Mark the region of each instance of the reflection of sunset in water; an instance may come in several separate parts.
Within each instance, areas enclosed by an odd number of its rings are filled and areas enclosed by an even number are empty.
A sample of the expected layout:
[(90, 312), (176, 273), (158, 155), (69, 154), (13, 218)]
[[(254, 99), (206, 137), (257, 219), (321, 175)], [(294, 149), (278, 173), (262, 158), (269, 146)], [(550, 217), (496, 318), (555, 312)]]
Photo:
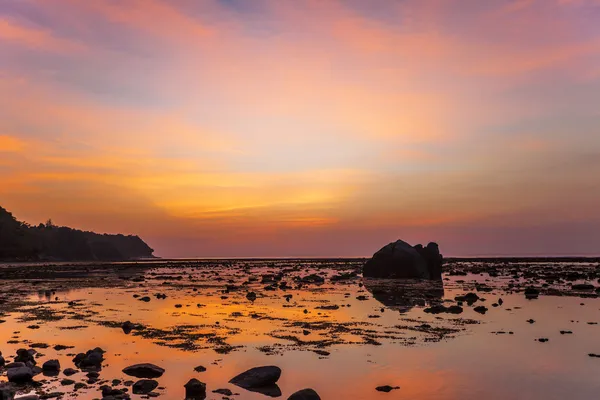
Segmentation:
[[(258, 365), (277, 365), (284, 371), (278, 383), (284, 398), (300, 388), (311, 387), (324, 399), (359, 399), (388, 398), (457, 400), (484, 398), (560, 399), (575, 388), (582, 398), (592, 398), (599, 388), (597, 376), (600, 365), (586, 354), (598, 350), (598, 326), (586, 323), (599, 320), (598, 299), (544, 296), (534, 301), (526, 300), (522, 294), (508, 294), (500, 290), (482, 294), (489, 311), (484, 317), (466, 305), (462, 315), (428, 314), (423, 311), (429, 301), (436, 301), (438, 290), (427, 300), (419, 300), (414, 293), (401, 298), (407, 291), (382, 292), (361, 278), (320, 285), (306, 284), (300, 289), (287, 277), (294, 289), (266, 291), (260, 282), (242, 283), (248, 279), (237, 269), (219, 271), (220, 280), (200, 269), (155, 269), (143, 282), (105, 288), (81, 288), (64, 292), (32, 294), (24, 307), (3, 317), (0, 333), (3, 355), (9, 362), (18, 348), (28, 348), (37, 343), (48, 344), (48, 348), (39, 348), (38, 365), (51, 358), (58, 358), (63, 368), (73, 367), (73, 355), (99, 346), (107, 351), (101, 379), (132, 379), (121, 372), (127, 365), (150, 362), (165, 368), (166, 372), (158, 381), (161, 398), (179, 399), (184, 397), (183, 385), (194, 376), (207, 384), (210, 399), (221, 398), (210, 391), (228, 387), (242, 399), (265, 399), (263, 395), (250, 392), (227, 383), (236, 374)], [(480, 276), (471, 275), (446, 281), (442, 300), (464, 293), (466, 282), (485, 282)], [(98, 385), (77, 391), (79, 399), (98, 398)], [(53, 382), (43, 390), (71, 391), (60, 384), (63, 374), (56, 378), (43, 378)], [(145, 326), (126, 335), (119, 326), (126, 320)], [(401, 386), (388, 394), (374, 391), (380, 385)], [(399, 308), (378, 301), (374, 296), (401, 304)], [(75, 347), (57, 352), (52, 347), (58, 344)], [(181, 281), (166, 279), (171, 274), (189, 278)], [(86, 380), (83, 372), (71, 376), (74, 381)], [(253, 302), (245, 298), (250, 290), (258, 296)], [(491, 307), (500, 296), (504, 302), (501, 307)], [(204, 373), (194, 372), (199, 364), (207, 368)], [(419, 330), (424, 323), (437, 331)], [(573, 335), (561, 335), (559, 330), (573, 330)], [(550, 338), (546, 344), (534, 340), (541, 337)], [(224, 289), (230, 282), (236, 282), (229, 292)], [(261, 276), (260, 269), (253, 269), (252, 276)], [(150, 302), (139, 301), (142, 296), (150, 296)], [(167, 295), (164, 300), (154, 297), (159, 293)], [(533, 325), (526, 322), (531, 317), (536, 321)], [(26, 328), (36, 323), (40, 329)], [(327, 278), (336, 274), (326, 271)]]

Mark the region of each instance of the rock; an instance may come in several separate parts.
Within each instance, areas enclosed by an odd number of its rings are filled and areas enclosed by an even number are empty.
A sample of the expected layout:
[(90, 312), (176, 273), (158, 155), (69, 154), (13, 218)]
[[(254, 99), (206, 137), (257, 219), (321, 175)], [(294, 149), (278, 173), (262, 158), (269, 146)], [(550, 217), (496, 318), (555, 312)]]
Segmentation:
[(20, 383), (24, 383), (28, 382), (32, 380), (34, 374), (31, 368), (25, 366), (21, 366), (23, 367), (11, 368), (7, 370), (7, 375), (9, 382)]
[(22, 362), (13, 362), (5, 365), (5, 369), (17, 368), (26, 366), (26, 364)]
[(459, 301), (465, 302), (470, 305), (474, 303), (478, 300), (479, 300), (479, 296), (475, 293), (471, 292), (468, 293), (461, 296), (456, 296), (454, 300)]
[(434, 305), (430, 307), (423, 310), (426, 313), (437, 314), (442, 313), (459, 314), (463, 312), (463, 308), (459, 306), (455, 305), (447, 307), (443, 305), (439, 304), (441, 305)]
[(129, 321), (127, 321), (122, 324), (122, 329), (125, 334), (129, 334), (134, 328), (134, 324)]
[(103, 399), (109, 398), (120, 399), (128, 399), (131, 397), (126, 393), (126, 389), (121, 390), (113, 388), (107, 385), (102, 385), (100, 389), (102, 393)]
[(225, 396), (232, 396), (233, 394), (234, 393), (230, 390), (225, 388), (226, 389), (218, 389), (211, 391), (214, 393), (221, 394)]
[(152, 391), (157, 387), (158, 387), (158, 382), (154, 380), (146, 379), (141, 379), (133, 384), (132, 388), (132, 392), (135, 394), (146, 394)]
[(194, 371), (199, 372), (205, 372), (206, 370), (207, 369), (203, 366), (198, 366), (194, 368)]
[(36, 351), (32, 349), (26, 350), (28, 349), (18, 349), (17, 351), (17, 355), (14, 360), (16, 362), (30, 363), (35, 366), (36, 362), (34, 356), (36, 353)]
[(327, 305), (317, 306), (316, 309), (329, 310), (338, 310), (340, 308), (339, 306), (334, 304), (335, 305)]
[(488, 310), (487, 307), (483, 306), (478, 306), (473, 309), (474, 311), (481, 314), (485, 314)]
[(0, 399), (3, 400), (10, 400), (14, 399), (15, 391), (12, 387), (12, 386), (4, 384), (0, 384)]
[(395, 387), (393, 387), (388, 385), (383, 385), (385, 386), (380, 386), (376, 387), (376, 390), (382, 392), (386, 392), (386, 393), (396, 389), (397, 389), (401, 388), (397, 386)]
[(256, 388), (275, 384), (281, 376), (281, 368), (274, 366), (264, 366), (260, 367), (256, 367), (246, 371), (232, 378), (229, 382), (237, 386), (244, 388)]
[(77, 372), (78, 371), (72, 368), (68, 368), (62, 371), (65, 376), (70, 376), (76, 374)]
[(66, 378), (61, 381), (61, 385), (66, 386), (74, 385), (76, 381)]
[(436, 280), (441, 278), (443, 258), (439, 252), (438, 244), (430, 243), (425, 247), (418, 245), (414, 247), (401, 240), (399, 240), (385, 246), (373, 255), (371, 259), (366, 262), (363, 268), (363, 277), (406, 279), (431, 279)]
[(301, 390), (296, 392), (291, 395), (288, 399), (289, 400), (319, 400), (321, 399), (319, 395), (312, 389), (303, 389)]
[(155, 365), (148, 363), (144, 363), (142, 364), (138, 364), (130, 366), (125, 368), (122, 372), (130, 376), (133, 376), (139, 378), (157, 378), (163, 375), (165, 371), (164, 369)]
[(186, 399), (205, 399), (206, 395), (206, 385), (198, 380), (193, 378), (184, 385), (186, 393)]
[(538, 297), (539, 295), (539, 290), (533, 287), (529, 287), (525, 289), (524, 293), (526, 298), (530, 299), (534, 299)]
[(3, 367), (5, 364), (5, 360), (2, 356), (1, 354), (0, 357), (0, 367)]
[(100, 369), (104, 358), (103, 359), (104, 350), (98, 347), (97, 348), (90, 350), (85, 353), (81, 353), (77, 354), (73, 360), (73, 363), (78, 367), (83, 370), (91, 370)]
[(591, 284), (576, 284), (572, 285), (572, 287), (573, 291), (574, 290), (591, 291), (595, 289), (595, 286)]
[(60, 371), (60, 364), (58, 360), (54, 359), (45, 362), (42, 366), (42, 370), (45, 372), (56, 372)]
[(256, 293), (254, 292), (249, 292), (248, 294), (247, 292), (246, 298), (251, 301), (255, 301), (257, 297)]

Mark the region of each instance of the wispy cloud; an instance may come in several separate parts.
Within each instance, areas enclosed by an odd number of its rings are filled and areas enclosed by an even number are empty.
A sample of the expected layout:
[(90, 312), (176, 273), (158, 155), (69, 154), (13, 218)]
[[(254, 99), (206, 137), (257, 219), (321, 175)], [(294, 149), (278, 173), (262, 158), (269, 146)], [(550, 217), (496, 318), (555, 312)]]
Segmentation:
[[(515, 1), (431, 0), (383, 1), (238, 1), (132, 0), (123, 1), (29, 0), (0, 4), (0, 201), (20, 217), (36, 223), (50, 216), (58, 222), (96, 230), (142, 232), (163, 255), (226, 255), (235, 240), (237, 255), (345, 255), (365, 254), (400, 234), (410, 240), (437, 239), (452, 252), (464, 254), (470, 240), (477, 239), (478, 251), (497, 251), (497, 238), (531, 227), (539, 251), (557, 235), (594, 234), (589, 225), (598, 220), (598, 164), (590, 160), (599, 155), (600, 53), (599, 4), (596, 0)], [(505, 252), (523, 250), (514, 243)]]

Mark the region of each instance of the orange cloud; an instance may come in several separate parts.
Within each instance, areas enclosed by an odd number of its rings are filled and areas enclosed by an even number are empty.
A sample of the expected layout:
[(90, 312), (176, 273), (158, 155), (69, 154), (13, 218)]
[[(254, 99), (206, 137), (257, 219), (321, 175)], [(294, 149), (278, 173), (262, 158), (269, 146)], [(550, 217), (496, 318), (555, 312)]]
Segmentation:
[(4, 135), (0, 135), (0, 152), (13, 153), (18, 153), (24, 150), (25, 146), (22, 140), (19, 139), (12, 136)]
[(74, 41), (57, 37), (50, 32), (46, 30), (23, 26), (9, 20), (0, 18), (0, 40), (11, 42), (21, 45), (43, 50), (57, 51), (62, 52), (72, 52), (84, 49), (83, 45)]

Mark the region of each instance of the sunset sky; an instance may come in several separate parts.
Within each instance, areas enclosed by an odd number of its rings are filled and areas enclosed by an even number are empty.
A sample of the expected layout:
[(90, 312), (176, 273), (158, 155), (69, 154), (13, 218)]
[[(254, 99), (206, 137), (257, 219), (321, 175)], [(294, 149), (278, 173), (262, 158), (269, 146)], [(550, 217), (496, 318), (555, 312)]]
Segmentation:
[(369, 256), (386, 243), (401, 238), (412, 243), (437, 241), (445, 255), (600, 255), (600, 0), (0, 0), (0, 205), (33, 225), (52, 217), (54, 223), (99, 232), (139, 234), (163, 257), (272, 256)]

